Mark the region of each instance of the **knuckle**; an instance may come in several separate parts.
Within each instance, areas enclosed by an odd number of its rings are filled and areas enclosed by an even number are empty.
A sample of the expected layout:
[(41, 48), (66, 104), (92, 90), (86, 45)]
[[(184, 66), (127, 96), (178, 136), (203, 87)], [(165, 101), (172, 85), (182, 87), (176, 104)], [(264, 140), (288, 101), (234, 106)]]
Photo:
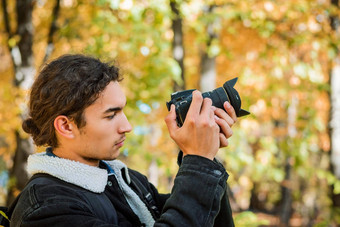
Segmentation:
[(217, 108), (216, 108), (215, 112), (220, 115), (224, 114), (226, 112), (222, 110), (223, 109)]
[(200, 91), (196, 90), (193, 92), (193, 97), (199, 100), (202, 100), (203, 98)]
[(212, 100), (209, 98), (204, 98), (204, 103), (209, 106), (212, 106)]
[(235, 120), (233, 118), (229, 118), (228, 120), (228, 124), (231, 126), (235, 124)]
[(223, 124), (224, 122), (222, 119), (218, 118), (214, 118), (217, 124)]
[(205, 119), (200, 122), (203, 127), (205, 127), (205, 128), (210, 126), (210, 124), (208, 120)]
[(186, 118), (185, 122), (187, 122), (187, 124), (191, 125), (195, 125), (195, 119), (193, 118)]

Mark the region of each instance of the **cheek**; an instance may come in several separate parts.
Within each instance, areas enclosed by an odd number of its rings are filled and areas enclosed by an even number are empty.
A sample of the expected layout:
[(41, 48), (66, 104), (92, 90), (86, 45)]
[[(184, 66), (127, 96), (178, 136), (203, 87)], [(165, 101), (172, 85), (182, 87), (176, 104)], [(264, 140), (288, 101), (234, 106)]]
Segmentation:
[(95, 127), (92, 131), (94, 135), (97, 139), (105, 140), (105, 138), (112, 138), (117, 130), (117, 124), (112, 121), (105, 121), (107, 122), (102, 122)]
[(103, 129), (105, 130), (94, 130), (88, 133), (83, 137), (83, 141), (82, 146), (84, 146), (93, 150), (100, 150), (108, 148), (106, 147), (111, 147), (114, 140), (110, 134), (108, 129)]
[(111, 134), (110, 131), (111, 131), (110, 127), (106, 126), (104, 126), (100, 128), (96, 128), (96, 130), (93, 130), (91, 134), (93, 139), (96, 139), (98, 141), (104, 140)]
[[(88, 139), (96, 143), (100, 141), (104, 141), (108, 139), (112, 139), (117, 132), (119, 123), (123, 120), (118, 117), (111, 120), (102, 119), (95, 121), (89, 122), (86, 129)], [(93, 141), (94, 139), (97, 141)]]

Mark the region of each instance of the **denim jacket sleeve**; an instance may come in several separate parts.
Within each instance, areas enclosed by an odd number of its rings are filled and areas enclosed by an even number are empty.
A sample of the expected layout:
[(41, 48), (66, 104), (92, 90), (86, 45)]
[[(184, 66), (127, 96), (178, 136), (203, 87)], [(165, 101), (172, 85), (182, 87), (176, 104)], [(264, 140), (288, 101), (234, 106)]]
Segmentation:
[(226, 191), (226, 182), (228, 175), (223, 166), (215, 162), (200, 156), (188, 155), (184, 157), (175, 180), (171, 195), (165, 204), (160, 218), (154, 225), (158, 227), (163, 226), (193, 226), (197, 227), (202, 226), (234, 226), (232, 218), (232, 215)]

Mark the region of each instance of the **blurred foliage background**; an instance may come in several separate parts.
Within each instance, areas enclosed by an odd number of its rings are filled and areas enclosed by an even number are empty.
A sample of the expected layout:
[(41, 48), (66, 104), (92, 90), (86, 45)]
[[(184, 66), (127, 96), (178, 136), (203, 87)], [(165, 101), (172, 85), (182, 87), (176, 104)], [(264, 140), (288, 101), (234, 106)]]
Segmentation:
[(30, 139), (21, 129), (21, 119), (26, 114), (27, 95), (34, 76), (45, 62), (66, 53), (81, 53), (95, 56), (105, 61), (114, 61), (121, 69), (124, 76), (123, 84), (128, 100), (126, 114), (134, 127), (122, 151), (121, 159), (131, 167), (149, 176), (150, 181), (162, 192), (169, 192), (178, 168), (176, 162), (178, 149), (169, 137), (163, 120), (167, 113), (165, 104), (173, 91), (196, 88), (205, 91), (221, 86), (228, 80), (238, 76), (236, 87), (242, 98), (242, 107), (250, 111), (251, 115), (241, 118), (233, 128), (233, 134), (228, 147), (220, 150), (218, 157), (224, 164), (230, 176), (228, 181), (231, 200), (236, 226), (337, 226), (340, 222), (340, 167), (339, 106), (340, 99), (339, 50), (339, 4), (337, 0), (205, 0), (1, 0), (0, 20), (0, 204), (5, 205), (19, 193), (28, 177), (24, 172), (25, 161), (28, 154), (40, 151), (44, 148), (34, 148)]

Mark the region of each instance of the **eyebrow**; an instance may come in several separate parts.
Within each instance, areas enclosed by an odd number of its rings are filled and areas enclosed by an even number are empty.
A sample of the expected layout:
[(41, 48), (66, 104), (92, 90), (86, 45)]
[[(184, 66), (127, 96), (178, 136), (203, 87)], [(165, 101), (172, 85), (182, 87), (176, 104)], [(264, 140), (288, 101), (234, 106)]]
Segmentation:
[[(111, 107), (113, 108), (109, 108), (103, 112), (105, 114), (113, 112), (121, 111), (123, 108), (124, 107)], [(127, 104), (126, 102), (125, 105)]]
[(120, 107), (112, 107), (114, 108), (110, 108), (104, 111), (104, 114), (108, 113), (115, 112), (122, 110), (122, 108)]

